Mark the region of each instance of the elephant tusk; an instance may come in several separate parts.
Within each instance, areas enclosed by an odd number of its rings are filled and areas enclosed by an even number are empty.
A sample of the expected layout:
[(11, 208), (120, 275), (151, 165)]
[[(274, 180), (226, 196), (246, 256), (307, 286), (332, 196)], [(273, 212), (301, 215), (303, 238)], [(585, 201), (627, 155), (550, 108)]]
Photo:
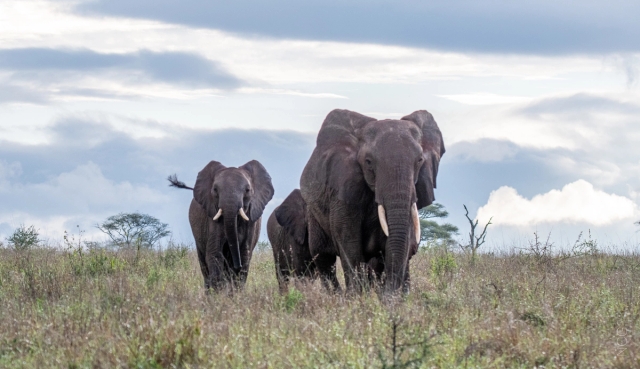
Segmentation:
[(221, 207), (213, 218), (214, 221), (219, 219), (222, 214), (222, 209)]
[(418, 211), (416, 203), (413, 203), (411, 210), (411, 212), (415, 233), (416, 241), (419, 245), (421, 237), (421, 233), (420, 220), (418, 215)]
[(249, 221), (249, 218), (244, 211), (242, 207), (239, 210), (239, 214), (245, 221)]
[(378, 214), (380, 223), (383, 231), (387, 237), (389, 236), (389, 232), (386, 217), (385, 211), (383, 205), (379, 205), (378, 208)]

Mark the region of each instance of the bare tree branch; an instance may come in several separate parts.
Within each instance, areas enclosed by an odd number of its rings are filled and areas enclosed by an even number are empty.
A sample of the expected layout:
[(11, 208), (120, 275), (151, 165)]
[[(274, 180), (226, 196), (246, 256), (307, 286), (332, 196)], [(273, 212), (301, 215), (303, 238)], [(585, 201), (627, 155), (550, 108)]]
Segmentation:
[(469, 216), (469, 212), (467, 207), (463, 204), (465, 211), (465, 216), (469, 222), (470, 226), (469, 240), (471, 240), (467, 246), (463, 246), (463, 250), (464, 249), (470, 250), (472, 255), (472, 259), (475, 259), (476, 253), (478, 248), (485, 243), (486, 239), (488, 226), (492, 224), (492, 218), (490, 218), (489, 222), (485, 225), (482, 232), (479, 236), (475, 236), (475, 232), (479, 222), (478, 218), (474, 222)]

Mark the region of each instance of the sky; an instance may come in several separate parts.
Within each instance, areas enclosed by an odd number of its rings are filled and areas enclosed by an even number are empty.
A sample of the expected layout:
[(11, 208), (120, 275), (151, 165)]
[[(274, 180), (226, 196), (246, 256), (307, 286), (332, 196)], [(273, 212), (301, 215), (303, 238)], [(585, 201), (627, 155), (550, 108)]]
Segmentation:
[(275, 194), (264, 213), (268, 215), (299, 183), (300, 174), (314, 147), (316, 134), (325, 116), (334, 108), (348, 109), (380, 119), (399, 118), (421, 108), (432, 112), (442, 131), (447, 151), (441, 162), (435, 199), (449, 210), (447, 221), (460, 227), (459, 241), (465, 243), (469, 227), (463, 206), (483, 224), (491, 220), (486, 249), (525, 247), (535, 232), (561, 246), (572, 245), (581, 233), (612, 249), (637, 249), (640, 241), (636, 220), (640, 220), (640, 26), (640, 4), (623, 1), (549, 1), (344, 1), (299, 1), (109, 0), (65, 1), (0, 0), (0, 242), (21, 224), (34, 225), (47, 240), (59, 243), (65, 230), (92, 240), (106, 239), (94, 225), (119, 212), (141, 211), (168, 223), (177, 242), (193, 242), (187, 218), (191, 192), (168, 187), (166, 177), (174, 173), (189, 186), (210, 159), (236, 167), (256, 158), (266, 167), (273, 179)]

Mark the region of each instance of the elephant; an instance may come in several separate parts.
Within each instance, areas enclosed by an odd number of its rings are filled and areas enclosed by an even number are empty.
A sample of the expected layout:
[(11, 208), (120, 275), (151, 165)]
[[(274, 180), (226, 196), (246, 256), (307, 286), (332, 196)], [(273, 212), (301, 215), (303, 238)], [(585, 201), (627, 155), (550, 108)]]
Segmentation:
[(408, 292), (409, 270), (409, 258), (417, 249), (420, 237), (419, 209), (429, 205), (435, 200), (434, 192), (440, 160), (445, 152), (442, 134), (432, 115), (424, 110), (417, 111), (398, 120), (378, 120), (347, 110), (335, 109), (327, 115), (318, 134), (315, 148), (303, 171), (300, 181), (301, 194), (307, 205), (307, 222), (310, 251), (320, 275), (327, 280), (334, 278), (332, 269), (339, 255), (348, 290), (362, 290), (365, 274), (373, 274), (382, 277), (382, 293), (388, 296), (401, 290)]
[(232, 288), (240, 288), (244, 285), (250, 265), (251, 256), (260, 235), (262, 214), (267, 204), (273, 197), (274, 191), (270, 175), (260, 162), (253, 160), (237, 168), (227, 167), (216, 161), (211, 161), (199, 172), (193, 188), (187, 186), (174, 175), (169, 177), (170, 186), (193, 190), (193, 197), (189, 210), (189, 220), (195, 241), (205, 289), (220, 290), (223, 286), (231, 284)]
[(309, 249), (306, 219), (306, 206), (299, 189), (295, 189), (288, 196), (271, 214), (267, 223), (267, 231), (274, 255), (276, 274), (281, 293), (286, 291), (288, 281), (292, 277), (305, 277), (312, 278), (316, 276), (315, 265)]

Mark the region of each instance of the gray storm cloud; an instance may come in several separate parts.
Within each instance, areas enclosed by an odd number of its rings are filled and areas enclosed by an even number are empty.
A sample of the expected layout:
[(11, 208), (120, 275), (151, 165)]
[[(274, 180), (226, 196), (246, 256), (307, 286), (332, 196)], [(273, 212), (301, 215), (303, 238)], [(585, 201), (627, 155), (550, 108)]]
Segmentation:
[(617, 0), (606, 2), (590, 0), (580, 2), (551, 0), (507, 2), (496, 0), (478, 2), (459, 0), (418, 2), (410, 0), (393, 1), (301, 1), (288, 0), (237, 2), (190, 0), (178, 2), (144, 0), (135, 2), (123, 0), (101, 0), (79, 3), (77, 11), (82, 13), (144, 18), (199, 27), (205, 27), (249, 34), (285, 38), (380, 43), (469, 52), (540, 54), (611, 53), (640, 51), (640, 26), (636, 15), (640, 13), (640, 3)]
[(86, 49), (21, 48), (0, 50), (0, 69), (13, 72), (16, 79), (46, 81), (47, 79), (60, 78), (74, 73), (79, 74), (91, 72), (124, 71), (140, 72), (147, 80), (196, 87), (202, 87), (224, 89), (232, 89), (244, 85), (242, 81), (225, 70), (215, 61), (210, 60), (196, 54), (183, 52), (155, 52), (144, 50), (131, 53), (100, 53)]

